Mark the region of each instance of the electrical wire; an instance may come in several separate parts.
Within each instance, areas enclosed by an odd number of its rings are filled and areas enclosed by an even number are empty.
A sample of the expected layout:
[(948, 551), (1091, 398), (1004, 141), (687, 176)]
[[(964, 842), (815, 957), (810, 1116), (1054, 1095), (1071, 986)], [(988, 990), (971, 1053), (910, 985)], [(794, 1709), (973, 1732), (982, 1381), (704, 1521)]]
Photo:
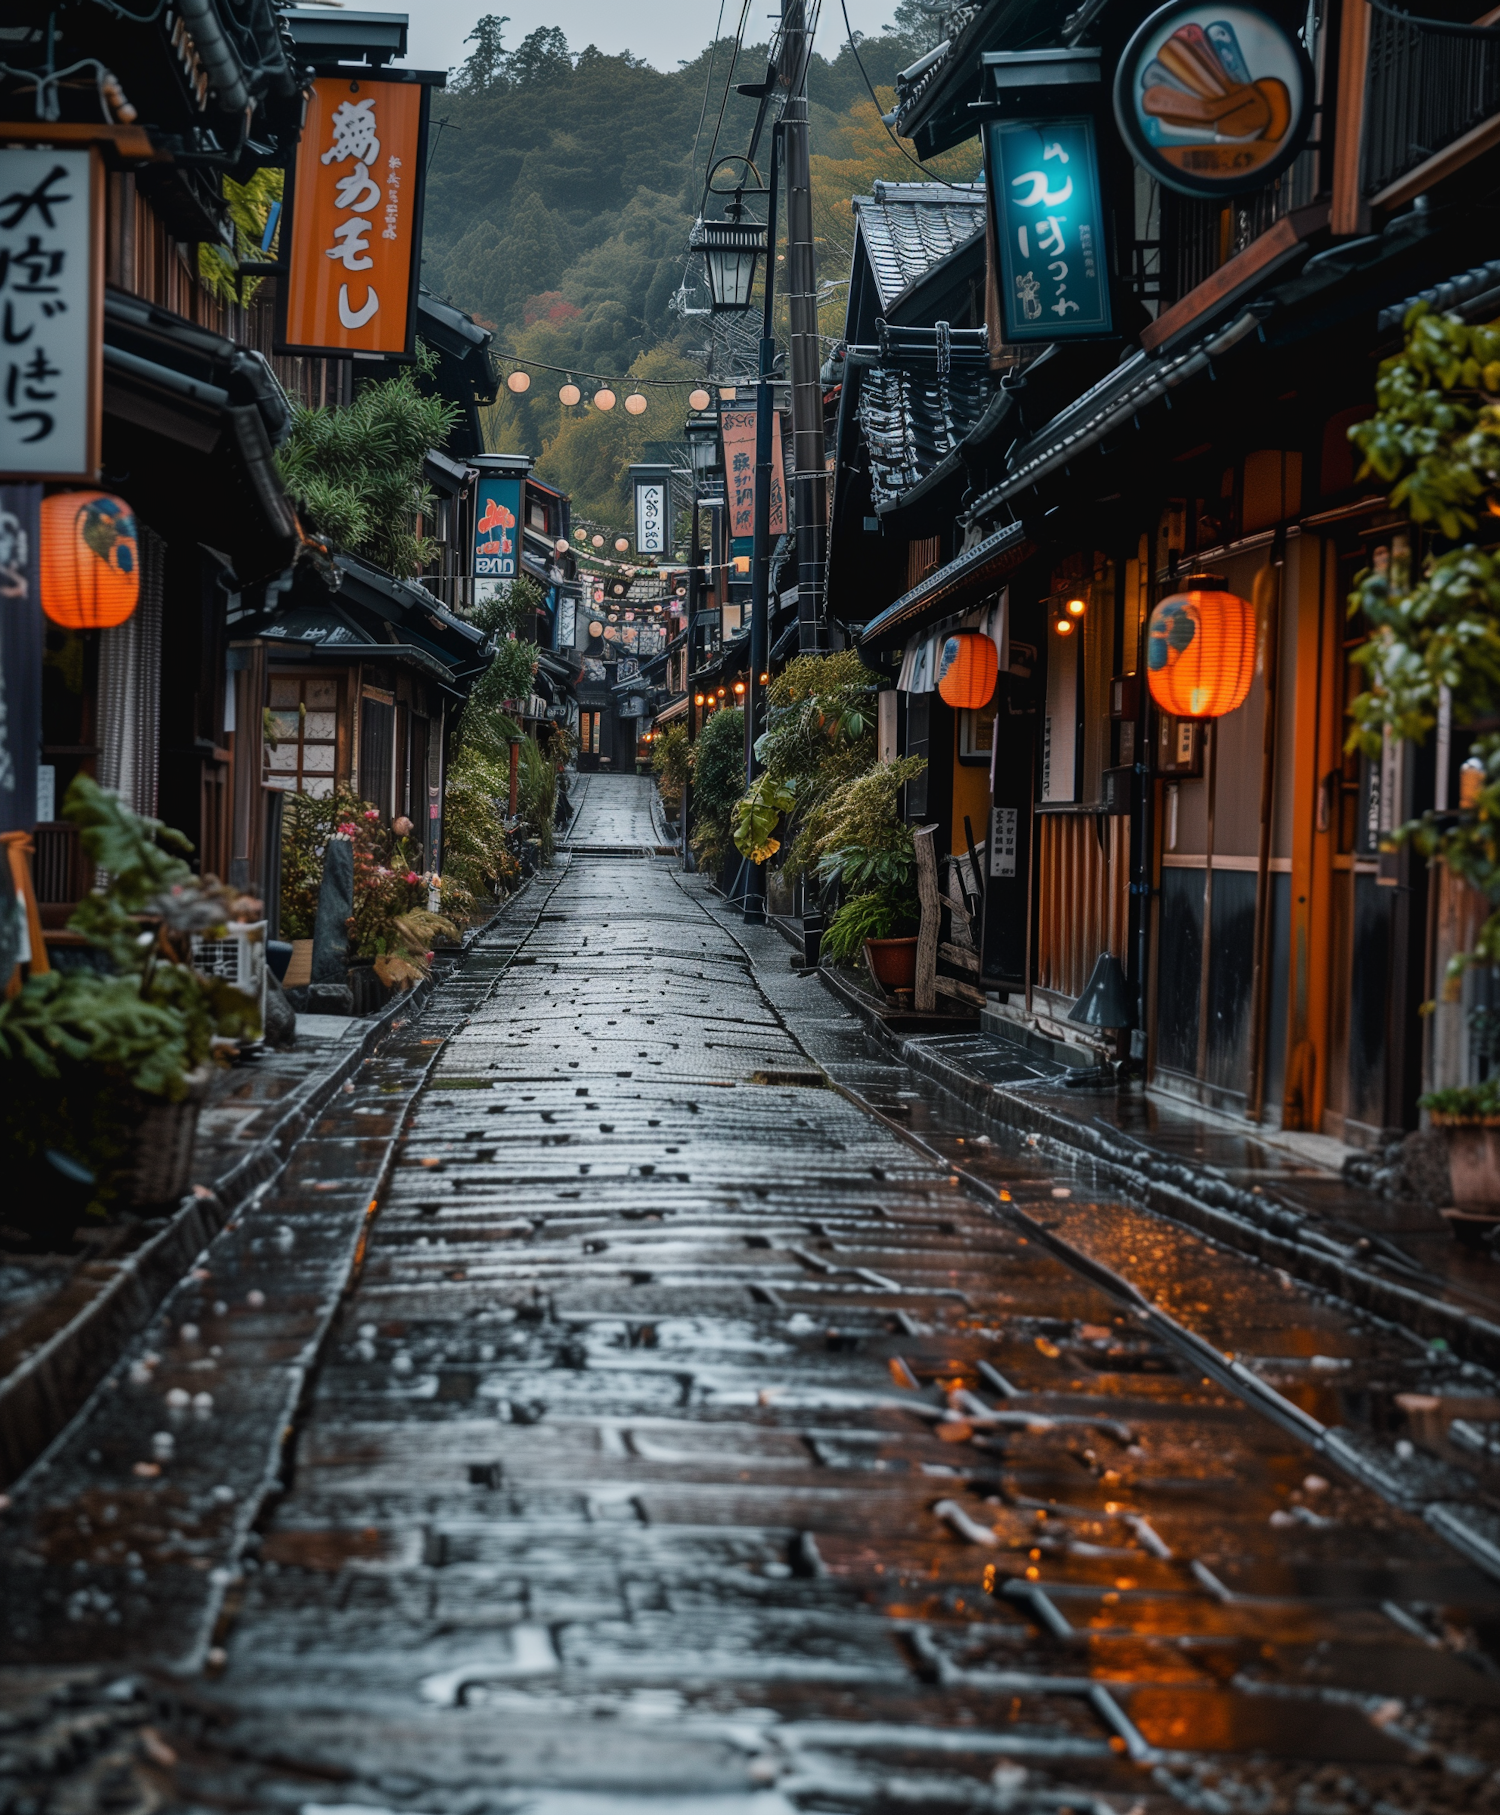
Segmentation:
[(711, 43), (709, 61), (705, 81), (705, 89), (690, 162), (690, 170), (696, 174), (698, 151), (709, 98), (711, 91), (714, 63), (718, 42), (721, 34), (723, 17), (726, 0), (720, 0), (719, 11), (714, 37)]
[(926, 180), (959, 191), (970, 193), (974, 185), (956, 184), (930, 171), (906, 148), (886, 121), (873, 85), (859, 53), (857, 43), (847, 11), (847, 0), (839, 0), (846, 28), (847, 40), (878, 115), (893, 144), (910, 163), (921, 172)]
[(708, 186), (714, 164), (714, 160), (724, 119), (738, 57), (742, 48), (750, 1), (744, 0), (736, 35), (735, 46), (726, 76), (724, 92), (706, 164), (703, 190), (699, 206), (700, 215), (708, 194)]

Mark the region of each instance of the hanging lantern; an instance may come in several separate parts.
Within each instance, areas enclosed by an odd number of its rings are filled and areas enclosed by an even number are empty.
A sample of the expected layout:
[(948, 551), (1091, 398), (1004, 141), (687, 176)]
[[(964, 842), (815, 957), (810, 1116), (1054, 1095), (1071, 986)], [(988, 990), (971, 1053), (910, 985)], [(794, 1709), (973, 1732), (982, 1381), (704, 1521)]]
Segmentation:
[(603, 535), (599, 533), (594, 533), (590, 539), (592, 546), (596, 548), (602, 548), (604, 544), (604, 539)]
[(707, 220), (700, 218), (689, 233), (689, 251), (703, 251), (712, 307), (715, 312), (742, 312), (749, 309), (757, 260), (767, 243), (767, 227), (755, 222)]
[(615, 407), (616, 395), (613, 390), (606, 387), (596, 392), (592, 400), (595, 406), (600, 410), (606, 412)]
[(1072, 635), (1074, 630), (1073, 620), (1064, 616), (1056, 619), (1053, 624), (1054, 633), (1064, 638)]
[(944, 640), (939, 663), (938, 690), (943, 700), (953, 708), (974, 710), (985, 706), (993, 695), (998, 669), (996, 646), (992, 638), (977, 631), (961, 630), (953, 633)]
[(596, 639), (603, 636), (604, 626), (601, 622), (595, 621), (590, 623), (589, 630), (591, 637)]
[(691, 392), (688, 400), (690, 408), (696, 412), (705, 412), (710, 406), (711, 400), (709, 392), (700, 387)]
[(139, 598), (139, 557), (136, 523), (128, 503), (117, 497), (96, 490), (58, 493), (42, 500), (40, 517), (41, 603), (47, 618), (71, 630), (107, 629), (122, 623), (133, 613)]
[(578, 386), (569, 381), (558, 390), (559, 401), (564, 405), (570, 407), (578, 404), (581, 399), (581, 392)]
[(1150, 694), (1160, 709), (1179, 719), (1217, 719), (1237, 709), (1247, 697), (1253, 675), (1256, 637), (1254, 605), (1226, 589), (1217, 575), (1190, 575), (1188, 589), (1162, 600), (1153, 610), (1148, 627), (1147, 665)]
[(519, 370), (511, 372), (506, 380), (508, 389), (515, 394), (523, 394), (530, 388), (531, 380), (529, 374)]
[(614, 545), (616, 551), (622, 553), (628, 551), (629, 543), (627, 538), (621, 536), (616, 538)]
[(634, 393), (627, 396), (625, 400), (625, 407), (628, 413), (638, 416), (646, 411), (649, 402), (643, 394)]
[(1071, 597), (1066, 602), (1065, 609), (1068, 615), (1074, 618), (1081, 618), (1086, 612), (1086, 601), (1081, 597)]
[(554, 542), (554, 552), (560, 556), (569, 553), (569, 543), (564, 539), (560, 538)]

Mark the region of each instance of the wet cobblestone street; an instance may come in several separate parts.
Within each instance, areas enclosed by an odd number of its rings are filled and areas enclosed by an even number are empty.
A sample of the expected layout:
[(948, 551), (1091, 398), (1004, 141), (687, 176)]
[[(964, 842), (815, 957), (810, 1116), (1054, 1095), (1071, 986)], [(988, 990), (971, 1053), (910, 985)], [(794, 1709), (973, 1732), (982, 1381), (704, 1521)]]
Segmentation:
[[(455, 976), (339, 1099), (284, 1178), (217, 1239), (144, 1339), (14, 1495), (4, 1519), (6, 1808), (51, 1808), (40, 1785), (72, 1775), (69, 1808), (304, 1811), (306, 1815), (788, 1814), (792, 1810), (958, 1809), (1291, 1815), (1500, 1808), (1500, 1588), (1417, 1510), (1458, 1490), (1451, 1460), (1405, 1455), (1427, 1484), (1410, 1492), (1360, 1405), (1381, 1380), (1423, 1394), (1441, 1358), (1007, 1143), (868, 1045), (862, 1029), (768, 928), (745, 928), (700, 879), (655, 856), (645, 783), (590, 777), (572, 847), (493, 923)], [(1165, 1320), (1047, 1245), (1054, 1238), (1129, 1280)], [(1483, 1413), (1495, 1383), (1471, 1367), (1458, 1383)]]

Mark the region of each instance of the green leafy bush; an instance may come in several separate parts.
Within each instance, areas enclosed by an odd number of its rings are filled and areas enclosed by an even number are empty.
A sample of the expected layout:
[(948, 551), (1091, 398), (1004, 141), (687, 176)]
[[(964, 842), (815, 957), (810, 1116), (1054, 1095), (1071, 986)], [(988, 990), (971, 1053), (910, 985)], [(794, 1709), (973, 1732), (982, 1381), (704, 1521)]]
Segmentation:
[[(1491, 721), (1500, 692), (1500, 562), (1492, 552), (1469, 543), (1416, 560), (1394, 546), (1390, 560), (1359, 575), (1349, 602), (1351, 615), (1362, 614), (1372, 633), (1352, 658), (1367, 674), (1369, 687), (1352, 702), (1348, 745), (1378, 759), (1385, 736), (1422, 742), (1435, 726), (1442, 692), (1448, 690), (1456, 726)], [(1376, 414), (1348, 431), (1365, 456), (1364, 470), (1392, 484), (1391, 503), (1408, 508), (1414, 521), (1451, 541), (1476, 527), (1481, 504), (1492, 513), (1500, 469), (1500, 322), (1476, 328), (1417, 303), (1407, 313), (1405, 347), (1379, 367)], [(1455, 997), (1464, 969), (1477, 962), (1500, 963), (1500, 734), (1489, 729), (1475, 738), (1472, 753), (1484, 771), (1476, 799), (1455, 813), (1429, 813), (1397, 830), (1393, 842), (1409, 839), (1483, 894), (1491, 909), (1470, 952), (1457, 954), (1449, 963), (1447, 994)]]
[(416, 532), (417, 518), (430, 509), (431, 495), (422, 473), (427, 450), (442, 445), (461, 414), (455, 404), (421, 394), (417, 371), (409, 368), (392, 379), (361, 384), (350, 406), (339, 408), (294, 408), (291, 434), (276, 456), (282, 479), (305, 522), (335, 547), (360, 555), (400, 577), (416, 577), (436, 557), (437, 542)]
[(701, 729), (693, 747), (692, 789), (692, 847), (702, 868), (716, 874), (732, 846), (732, 818), (745, 781), (744, 745), (745, 733), (744, 713), (738, 709), (721, 709), (713, 713)]
[(754, 781), (736, 804), (734, 812), (733, 838), (736, 848), (756, 864), (763, 864), (782, 847), (772, 833), (782, 817), (796, 805), (796, 796), (792, 787), (764, 772)]
[(664, 806), (674, 815), (680, 811), (683, 786), (691, 779), (691, 743), (685, 723), (676, 723), (658, 738), (652, 750), (652, 768)]
[(908, 912), (893, 892), (882, 889), (860, 894), (845, 902), (831, 918), (822, 938), (820, 953), (839, 963), (852, 964), (858, 960), (866, 940), (906, 936), (914, 930), (915, 912)]
[(1500, 1120), (1500, 1077), (1492, 1077), (1481, 1084), (1444, 1089), (1428, 1093), (1419, 1098), (1419, 1107), (1430, 1112), (1442, 1122), (1461, 1123), (1482, 1123)]

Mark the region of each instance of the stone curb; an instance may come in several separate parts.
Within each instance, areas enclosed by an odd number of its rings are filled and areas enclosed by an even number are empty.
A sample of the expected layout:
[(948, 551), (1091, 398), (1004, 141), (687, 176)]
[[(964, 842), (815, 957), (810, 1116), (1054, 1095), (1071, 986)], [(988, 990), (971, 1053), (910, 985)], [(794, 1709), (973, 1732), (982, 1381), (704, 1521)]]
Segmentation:
[[(160, 1231), (119, 1264), (111, 1283), (0, 1383), (0, 1486), (14, 1482), (61, 1432), (108, 1373), (125, 1344), (147, 1325), (162, 1302), (239, 1206), (282, 1171), (295, 1144), (330, 1099), (386, 1039), (396, 1021), (425, 1007), (441, 976), (431, 976), (385, 1006), (358, 1039), (349, 1041), (336, 1064), (289, 1097), (275, 1126), (200, 1194), (185, 1197)], [(492, 918), (465, 933), (460, 950), (465, 953), (491, 923)], [(516, 901), (530, 886), (530, 879), (505, 904)]]

